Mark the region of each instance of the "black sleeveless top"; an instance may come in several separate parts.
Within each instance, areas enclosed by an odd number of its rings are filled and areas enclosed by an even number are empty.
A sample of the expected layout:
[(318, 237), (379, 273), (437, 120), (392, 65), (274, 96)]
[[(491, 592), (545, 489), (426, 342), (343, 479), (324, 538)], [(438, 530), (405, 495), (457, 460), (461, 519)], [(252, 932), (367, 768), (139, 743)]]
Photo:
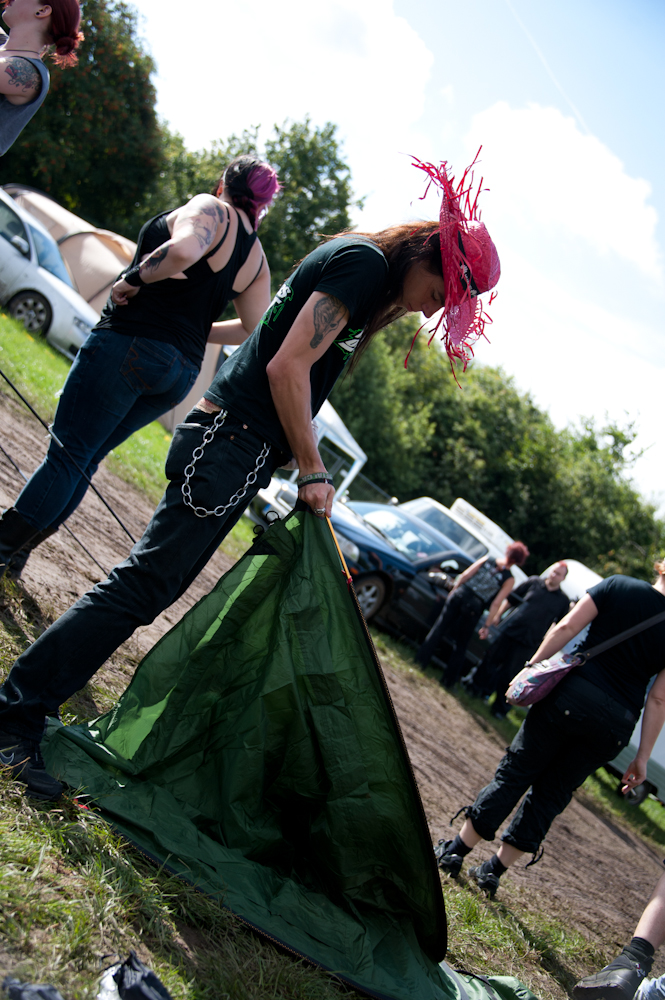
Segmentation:
[[(221, 240), (204, 256), (183, 271), (187, 279), (169, 278), (141, 286), (138, 293), (122, 306), (115, 305), (110, 296), (104, 308), (100, 320), (94, 329), (109, 329), (118, 334), (143, 337), (171, 344), (199, 368), (202, 363), (211, 324), (218, 319), (228, 303), (240, 293), (233, 291), (233, 283), (238, 272), (246, 260), (257, 237), (256, 231), (248, 234), (239, 216), (235, 247), (226, 266), (218, 272), (213, 272), (207, 260), (215, 254), (226, 238), (230, 224), (230, 212), (226, 228)], [(149, 220), (140, 230), (136, 254), (130, 266), (138, 264), (143, 256), (150, 253), (171, 238), (166, 221), (168, 211)]]

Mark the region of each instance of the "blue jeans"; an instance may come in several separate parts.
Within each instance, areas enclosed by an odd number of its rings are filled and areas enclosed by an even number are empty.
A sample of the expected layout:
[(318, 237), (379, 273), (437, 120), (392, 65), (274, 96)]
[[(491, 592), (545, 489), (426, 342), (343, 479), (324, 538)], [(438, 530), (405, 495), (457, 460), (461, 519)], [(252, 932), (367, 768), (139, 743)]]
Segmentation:
[[(285, 457), (272, 451), (238, 504), (219, 516), (198, 517), (183, 501), (182, 488), (193, 451), (202, 444), (203, 434), (214, 423), (214, 416), (194, 408), (176, 429), (166, 464), (166, 477), (171, 481), (148, 526), (126, 560), (113, 569), (108, 579), (95, 586), (71, 607), (18, 658), (0, 692), (0, 730), (31, 739), (41, 739), (46, 715), (53, 714), (72, 694), (81, 689), (104, 662), (140, 625), (150, 624), (158, 614), (180, 597), (202, 569), (258, 490), (267, 486), (274, 470)], [(224, 504), (246, 485), (248, 475), (255, 471), (264, 443), (247, 426), (229, 416), (204, 449), (189, 484), (194, 505), (211, 509)]]
[[(133, 433), (168, 411), (187, 395), (198, 374), (198, 368), (173, 346), (147, 338), (132, 338), (106, 330), (96, 330), (91, 333), (80, 350), (66, 380), (54, 420), (53, 431), (90, 479), (104, 457)], [(28, 523), (40, 530), (61, 525), (78, 506), (89, 485), (59, 446), (52, 440), (46, 457), (28, 481), (15, 502), (15, 507)]]
[(493, 840), (497, 829), (524, 795), (518, 810), (500, 839), (521, 851), (535, 853), (554, 819), (569, 804), (573, 793), (596, 769), (614, 758), (628, 743), (637, 719), (627, 709), (599, 688), (575, 674), (573, 669), (547, 697), (532, 707), (492, 779), (466, 811), (477, 833), (485, 840)]

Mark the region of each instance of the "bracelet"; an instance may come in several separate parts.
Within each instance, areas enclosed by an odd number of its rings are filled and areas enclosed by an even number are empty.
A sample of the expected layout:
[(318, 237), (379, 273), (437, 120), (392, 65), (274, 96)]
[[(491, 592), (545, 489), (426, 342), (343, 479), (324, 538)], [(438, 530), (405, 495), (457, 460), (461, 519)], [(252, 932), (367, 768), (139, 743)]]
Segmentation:
[(306, 475), (297, 479), (297, 487), (300, 488), (309, 485), (324, 483), (328, 485), (334, 485), (333, 480), (329, 475), (330, 474), (323, 472), (325, 473), (315, 473)]
[(122, 276), (122, 280), (135, 287), (139, 287), (145, 284), (140, 274), (140, 263), (131, 268)]

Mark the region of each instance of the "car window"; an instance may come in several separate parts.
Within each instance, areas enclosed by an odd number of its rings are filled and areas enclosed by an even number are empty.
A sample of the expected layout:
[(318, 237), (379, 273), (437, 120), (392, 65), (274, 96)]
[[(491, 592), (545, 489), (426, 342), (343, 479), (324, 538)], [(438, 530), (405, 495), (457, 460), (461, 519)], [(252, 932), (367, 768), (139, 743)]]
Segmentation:
[(435, 507), (425, 502), (414, 502), (408, 505), (410, 512), (443, 534), (471, 556), (474, 561), (487, 554), (488, 548), (449, 516)]
[(23, 223), (17, 214), (7, 205), (0, 200), (0, 233), (7, 241), (11, 242), (12, 237), (19, 236), (28, 242), (27, 234)]
[(74, 285), (55, 241), (40, 230), (30, 225), (30, 229), (37, 253), (39, 265), (69, 286), (73, 289)]
[(392, 542), (396, 549), (413, 562), (434, 554), (441, 550), (440, 544), (436, 542), (426, 533), (422, 532), (393, 508), (364, 511), (362, 517), (376, 528)]

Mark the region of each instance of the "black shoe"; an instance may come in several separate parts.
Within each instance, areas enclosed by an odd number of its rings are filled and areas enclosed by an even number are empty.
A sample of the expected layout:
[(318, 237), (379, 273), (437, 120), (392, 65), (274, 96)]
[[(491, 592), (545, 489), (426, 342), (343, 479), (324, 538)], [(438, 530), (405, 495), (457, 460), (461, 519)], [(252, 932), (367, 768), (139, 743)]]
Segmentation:
[(488, 862), (483, 862), (482, 864), (469, 869), (468, 874), (470, 878), (474, 879), (481, 890), (487, 893), (490, 899), (493, 899), (499, 884), (499, 876), (487, 868)]
[(625, 954), (621, 954), (611, 963), (596, 974), (584, 978), (575, 985), (572, 995), (575, 1000), (632, 1000), (640, 984), (648, 972), (640, 964)]
[(9, 563), (11, 556), (25, 545), (38, 533), (38, 529), (27, 523), (15, 508), (6, 509), (0, 519), (0, 576), (2, 576)]
[(446, 873), (451, 877), (456, 878), (460, 873), (463, 862), (463, 856), (449, 851), (454, 840), (439, 840), (438, 844), (434, 851), (438, 866), (442, 871)]
[(0, 732), (0, 764), (10, 771), (14, 779), (26, 785), (25, 796), (45, 801), (57, 801), (63, 790), (63, 785), (47, 772), (41, 752), (39, 742), (20, 738), (5, 732)]
[(6, 571), (6, 575), (8, 579), (15, 580), (19, 579), (30, 555), (38, 545), (54, 534), (59, 529), (56, 527), (49, 527), (38, 532), (22, 547), (9, 558)]

